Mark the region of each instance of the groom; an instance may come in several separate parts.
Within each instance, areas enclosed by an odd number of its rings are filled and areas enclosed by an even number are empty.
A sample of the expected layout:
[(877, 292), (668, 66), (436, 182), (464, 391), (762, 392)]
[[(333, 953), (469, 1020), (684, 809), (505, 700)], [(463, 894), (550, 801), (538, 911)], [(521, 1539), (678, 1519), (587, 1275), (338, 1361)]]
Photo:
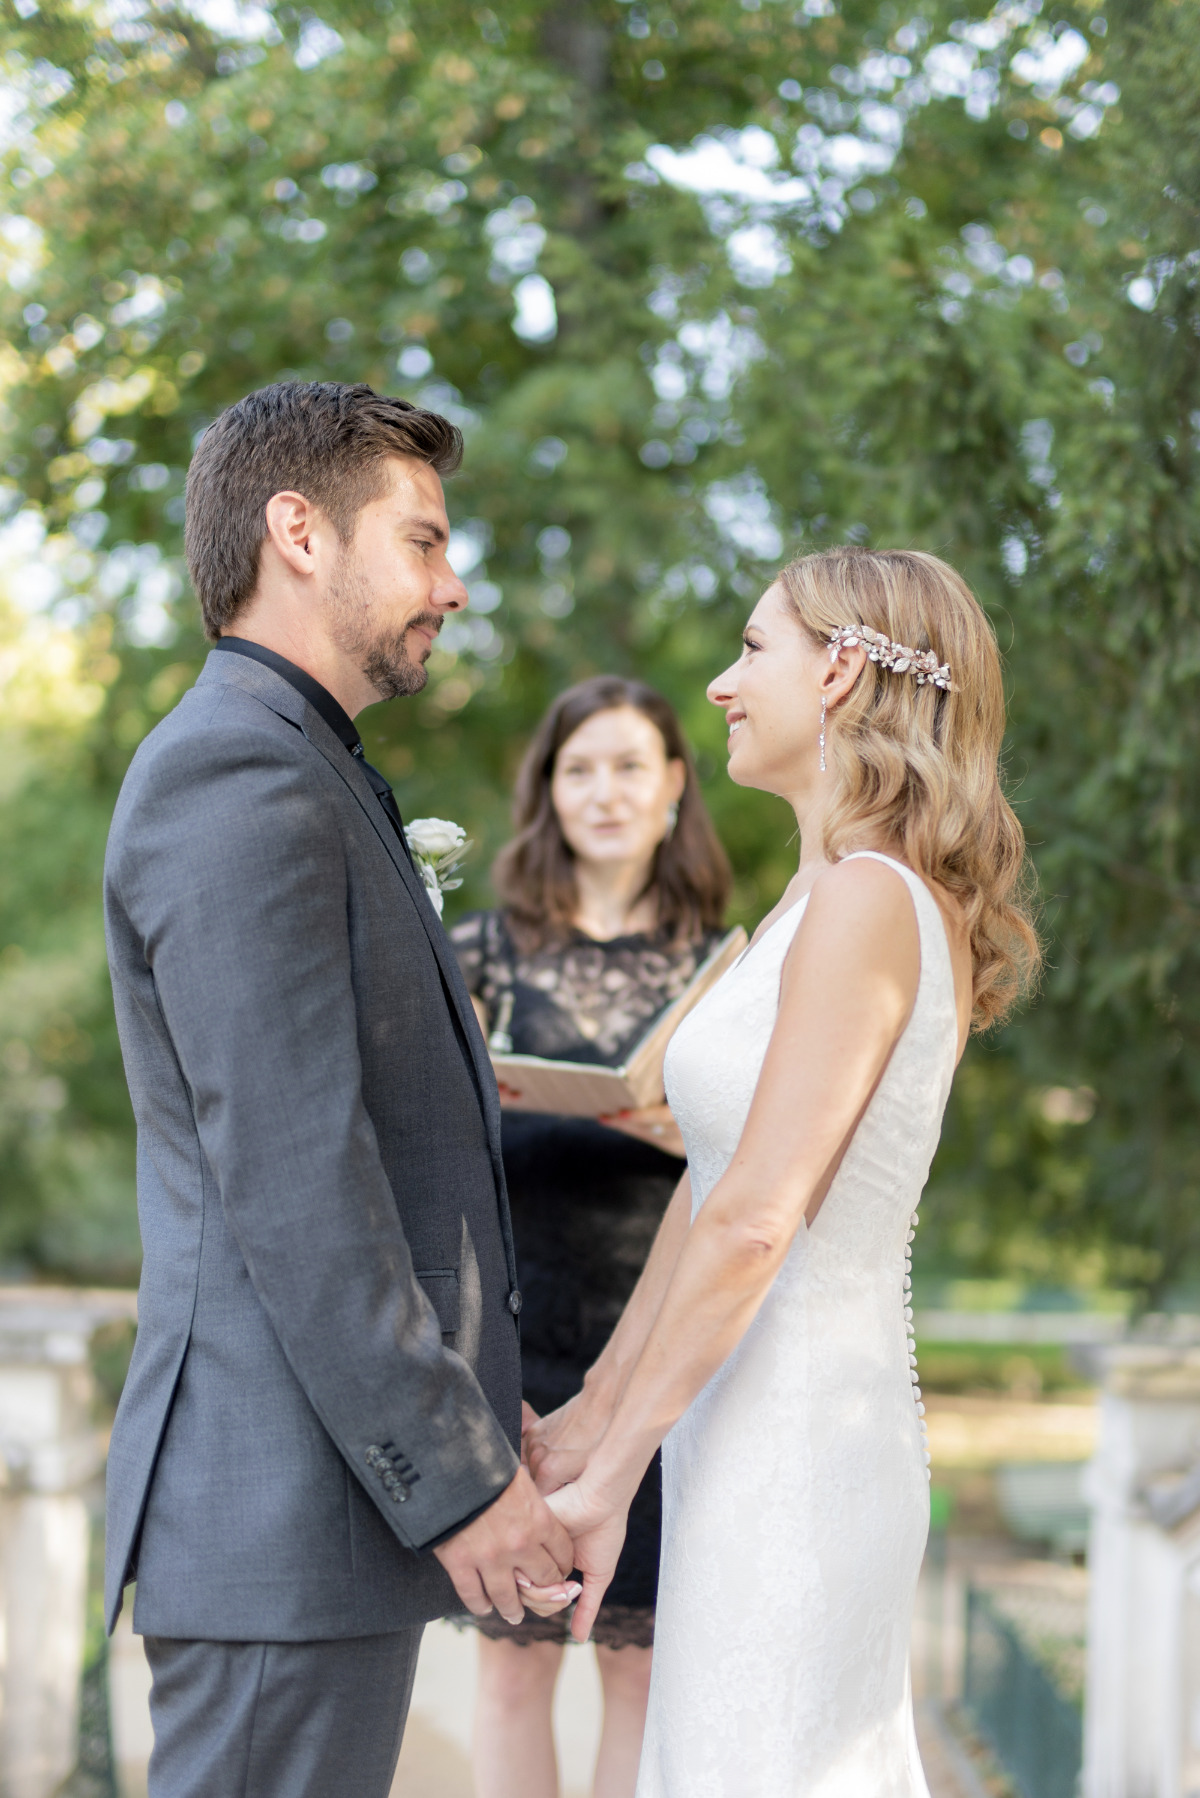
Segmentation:
[(213, 650), (196, 685), (138, 749), (116, 808), (106, 863), (106, 927), (118, 1025), (138, 1129), (138, 1198), (144, 1253), (136, 1349), (113, 1433), (108, 1472), (107, 1619), (112, 1628), (129, 1580), (153, 1676), (151, 1798), (386, 1798), (400, 1747), (423, 1622), (456, 1609), (521, 1619), (516, 1574), (551, 1585), (571, 1570), (571, 1543), (520, 1465), (519, 1313), (494, 1078), (456, 963), (408, 855), (392, 790), (365, 759), (353, 718), (368, 704), (419, 691), (442, 618), (467, 600), (446, 559), (448, 528), (439, 476), (458, 467), (461, 437), (447, 420), (361, 386), (286, 382), (252, 394), (217, 418), (198, 447), (187, 478), (187, 556)]

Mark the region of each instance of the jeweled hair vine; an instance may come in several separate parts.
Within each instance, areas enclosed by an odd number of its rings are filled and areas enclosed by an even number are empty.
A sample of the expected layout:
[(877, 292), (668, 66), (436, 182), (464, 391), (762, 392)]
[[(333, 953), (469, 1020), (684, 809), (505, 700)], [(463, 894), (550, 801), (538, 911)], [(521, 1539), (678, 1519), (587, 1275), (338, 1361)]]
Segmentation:
[(988, 617), (957, 571), (931, 554), (843, 546), (794, 560), (777, 577), (788, 608), (810, 637), (833, 656), (861, 645), (867, 658), (847, 695), (828, 711), (824, 750), (836, 791), (825, 822), (825, 854), (832, 860), (872, 843), (893, 842), (916, 871), (954, 896), (968, 924), (974, 968), (974, 1025), (980, 1030), (1003, 1017), (1036, 973), (1041, 954), (1032, 916), (1030, 877), (1023, 832), (1002, 788), (999, 760), (1005, 728), (1005, 704), (999, 654)]
[(841, 649), (862, 646), (867, 650), (869, 659), (896, 674), (911, 673), (919, 686), (928, 682), (947, 691), (952, 690), (949, 665), (938, 663), (938, 657), (931, 651), (918, 651), (892, 640), (883, 633), (861, 624), (843, 626), (833, 631), (828, 639), (831, 651), (831, 659), (835, 661)]

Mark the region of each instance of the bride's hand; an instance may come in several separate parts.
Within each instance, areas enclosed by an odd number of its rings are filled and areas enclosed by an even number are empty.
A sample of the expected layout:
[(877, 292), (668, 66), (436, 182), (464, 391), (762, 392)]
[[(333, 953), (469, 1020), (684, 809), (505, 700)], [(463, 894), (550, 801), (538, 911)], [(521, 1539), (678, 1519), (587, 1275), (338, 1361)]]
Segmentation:
[(557, 1410), (539, 1420), (528, 1406), (523, 1406), (522, 1453), (539, 1491), (547, 1495), (579, 1478), (593, 1449), (604, 1433), (611, 1415), (610, 1407), (593, 1402), (586, 1388)]
[(522, 1573), (516, 1573), (515, 1580), (522, 1604), (526, 1610), (540, 1617), (550, 1617), (560, 1612), (580, 1596), (582, 1588), (578, 1581), (570, 1580), (545, 1588), (534, 1586)]
[(576, 1569), (583, 1577), (582, 1593), (576, 1604), (570, 1632), (580, 1642), (587, 1641), (606, 1590), (611, 1581), (625, 1536), (628, 1506), (613, 1507), (609, 1501), (588, 1489), (584, 1481), (577, 1481), (553, 1493), (547, 1502), (573, 1538)]

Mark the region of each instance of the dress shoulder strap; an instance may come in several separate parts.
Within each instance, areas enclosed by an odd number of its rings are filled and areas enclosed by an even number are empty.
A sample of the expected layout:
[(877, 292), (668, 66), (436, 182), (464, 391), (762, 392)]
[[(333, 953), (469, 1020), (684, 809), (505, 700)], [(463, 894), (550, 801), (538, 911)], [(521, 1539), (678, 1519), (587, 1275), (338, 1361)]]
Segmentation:
[(895, 858), (876, 851), (862, 850), (849, 853), (842, 860), (873, 859), (894, 869), (904, 880), (912, 896), (916, 913), (922, 953), (922, 973), (932, 953), (942, 965), (953, 996), (953, 972), (946, 924), (938, 905), (925, 882), (910, 868)]
[(881, 852), (869, 850), (852, 851), (840, 859), (846, 861), (857, 859), (872, 859), (891, 867), (900, 874), (915, 896), (919, 894), (937, 906), (924, 881), (909, 867), (897, 859)]
[(938, 1042), (943, 1043), (945, 1058), (944, 1079), (948, 1093), (958, 1058), (958, 1020), (953, 967), (946, 923), (935, 898), (919, 875), (895, 858), (875, 851), (857, 851), (843, 859), (870, 858), (891, 866), (904, 879), (912, 897), (917, 922), (920, 947), (920, 970), (916, 1002), (904, 1035), (915, 1032), (919, 1040), (928, 1040), (923, 1033), (932, 1029)]

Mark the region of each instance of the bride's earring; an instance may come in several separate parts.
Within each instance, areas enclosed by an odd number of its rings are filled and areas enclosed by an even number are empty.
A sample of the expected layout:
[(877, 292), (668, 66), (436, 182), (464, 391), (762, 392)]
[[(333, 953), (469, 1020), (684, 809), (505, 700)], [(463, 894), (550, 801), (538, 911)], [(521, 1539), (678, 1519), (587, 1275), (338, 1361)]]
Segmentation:
[(826, 770), (825, 745), (826, 700), (823, 696), (821, 706), (821, 714), (819, 738), (820, 762), (820, 770), (823, 774)]
[(669, 841), (673, 835), (678, 821), (679, 809), (677, 802), (669, 802), (666, 812), (666, 829), (663, 841)]

